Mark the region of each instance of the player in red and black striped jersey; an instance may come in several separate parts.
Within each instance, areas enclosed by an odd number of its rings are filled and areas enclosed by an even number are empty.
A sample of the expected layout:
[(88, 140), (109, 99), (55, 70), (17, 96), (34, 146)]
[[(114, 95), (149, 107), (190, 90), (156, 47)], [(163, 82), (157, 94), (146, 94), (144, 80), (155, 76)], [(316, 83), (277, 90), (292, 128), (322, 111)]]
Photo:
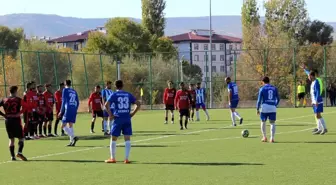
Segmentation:
[[(48, 136), (49, 137), (53, 137), (54, 135), (53, 136), (51, 132), (52, 130), (53, 112), (53, 109), (55, 102), (54, 96), (52, 92), (51, 91), (51, 84), (45, 84), (45, 90), (43, 93), (44, 99), (45, 97), (46, 105), (46, 111), (45, 118), (44, 122), (43, 127), (44, 134)], [(48, 129), (48, 135), (47, 132), (47, 127)]]
[(167, 124), (168, 120), (168, 111), (172, 112), (171, 113), (171, 122), (173, 125), (174, 121), (174, 110), (175, 108), (174, 101), (176, 93), (176, 89), (173, 87), (173, 83), (172, 81), (168, 81), (167, 83), (168, 87), (164, 90), (163, 101), (164, 105), (165, 103), (165, 124)]
[[(36, 94), (38, 99), (37, 116), (38, 135), (41, 139), (41, 137), (46, 137), (45, 134), (44, 136), (42, 131), (43, 127), (43, 123), (45, 119), (46, 111), (46, 102), (45, 98), (43, 94), (43, 85), (38, 85), (36, 89), (37, 90), (37, 94)], [(37, 133), (36, 134), (37, 136)]]
[[(0, 115), (4, 117), (5, 119), (6, 130), (8, 135), (9, 141), (9, 148), (12, 160), (16, 160), (16, 157), (17, 157), (24, 161), (27, 161), (27, 159), (22, 153), (24, 146), (24, 133), (22, 125), (20, 116), (24, 111), (23, 105), (25, 105), (24, 101), (20, 98), (16, 96), (17, 94), (18, 87), (16, 86), (11, 86), (10, 89), (10, 96), (0, 101), (0, 107), (4, 108), (5, 113), (4, 113), (0, 111)], [(18, 153), (17, 154), (15, 158), (15, 152), (14, 154), (15, 147), (15, 143), (14, 145), (15, 138), (19, 139), (18, 145), (19, 145)]]
[(194, 121), (194, 116), (196, 105), (196, 97), (195, 84), (190, 84), (189, 87), (189, 92), (191, 96), (191, 100), (190, 104), (191, 102), (190, 111), (191, 115), (189, 119), (189, 121)]
[(91, 123), (91, 133), (95, 133), (94, 130), (95, 123), (96, 119), (96, 117), (100, 117), (103, 118), (102, 102), (101, 89), (99, 85), (98, 84), (95, 88), (94, 92), (92, 93), (91, 94), (88, 101), (88, 108), (89, 106), (88, 112), (91, 113), (92, 113), (92, 118), (93, 116)]

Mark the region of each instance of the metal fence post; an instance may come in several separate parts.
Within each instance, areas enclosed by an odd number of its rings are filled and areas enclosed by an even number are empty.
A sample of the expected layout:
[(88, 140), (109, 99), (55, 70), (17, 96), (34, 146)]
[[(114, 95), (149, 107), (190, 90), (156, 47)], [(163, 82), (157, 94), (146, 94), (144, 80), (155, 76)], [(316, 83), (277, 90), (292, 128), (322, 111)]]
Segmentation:
[(37, 52), (37, 60), (38, 66), (39, 78), (40, 84), (44, 83), (42, 81), (42, 76), (41, 72), (42, 74), (41, 69), (40, 56), (40, 52)]
[(327, 58), (326, 47), (325, 45), (323, 49), (323, 53), (324, 57), (323, 55), (324, 61), (324, 92), (326, 103), (326, 107), (328, 103), (326, 102), (328, 102), (327, 99), (327, 86), (328, 88), (327, 81), (327, 66), (326, 62)]
[(5, 95), (7, 98), (7, 87), (6, 78), (5, 63), (5, 55), (3, 50), (1, 50), (2, 65), (3, 75), (4, 85), (5, 91)]
[(57, 68), (55, 54), (55, 52), (53, 52), (53, 62), (54, 68), (55, 82), (56, 83), (55, 85), (57, 88), (58, 83)]
[(103, 69), (102, 59), (102, 55), (100, 53), (100, 63), (101, 77), (101, 82), (102, 86), (104, 86), (104, 82)]
[(25, 84), (24, 69), (23, 58), (22, 51), (18, 51), (20, 52), (20, 61), (21, 65), (22, 79), (22, 84), (23, 88), (25, 88)]
[(68, 61), (70, 76), (71, 80), (74, 86), (73, 78), (72, 69), (72, 65), (70, 55), (70, 53), (68, 53)]
[(150, 91), (149, 89), (150, 95), (150, 108), (152, 111), (153, 107), (152, 96), (153, 86), (152, 71), (152, 55), (150, 55), (149, 58), (149, 66), (150, 64), (149, 68), (149, 72), (150, 84)]
[(209, 67), (208, 64), (208, 54), (209, 53), (205, 52), (205, 63), (206, 61), (205, 68), (205, 87), (207, 90), (208, 84), (207, 86), (208, 76)]
[(89, 94), (88, 80), (88, 76), (86, 66), (86, 60), (84, 52), (82, 55), (83, 57), (84, 70), (85, 74), (86, 86), (86, 92), (87, 92), (86, 96), (90, 95)]
[(297, 91), (296, 87), (297, 85), (296, 80), (297, 82), (296, 69), (296, 48), (293, 48), (293, 70), (294, 84), (294, 88), (293, 86), (294, 92), (294, 96), (293, 94), (294, 98), (294, 107), (298, 107), (296, 105), (297, 99), (297, 95), (296, 97), (297, 92), (296, 89)]
[(236, 78), (236, 69), (237, 65), (236, 67), (237, 62), (237, 58), (235, 50), (234, 53), (234, 79), (235, 83), (237, 79)]

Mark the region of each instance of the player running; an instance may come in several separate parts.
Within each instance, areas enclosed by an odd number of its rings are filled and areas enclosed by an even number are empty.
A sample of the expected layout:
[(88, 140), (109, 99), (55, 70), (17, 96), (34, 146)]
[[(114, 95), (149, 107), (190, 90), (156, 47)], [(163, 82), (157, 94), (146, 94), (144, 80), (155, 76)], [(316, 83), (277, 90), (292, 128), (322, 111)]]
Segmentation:
[[(54, 130), (54, 135), (57, 136), (58, 136), (58, 131), (57, 133), (58, 127), (59, 121), (60, 121), (62, 116), (60, 117), (58, 117), (59, 114), (61, 109), (62, 103), (62, 93), (64, 88), (64, 84), (63, 82), (59, 84), (59, 86), (58, 90), (54, 93), (56, 108), (56, 118)], [(62, 128), (61, 131), (61, 136), (65, 136), (64, 130)]]
[(263, 86), (260, 88), (256, 107), (257, 109), (257, 115), (260, 115), (261, 123), (261, 130), (263, 137), (262, 142), (267, 142), (266, 131), (266, 122), (268, 118), (271, 126), (270, 129), (271, 135), (270, 142), (274, 144), (274, 140), (276, 128), (275, 124), (276, 118), (276, 109), (280, 101), (280, 100), (277, 88), (275, 86), (268, 84), (270, 83), (270, 79), (268, 77), (264, 77), (262, 80)]
[[(16, 86), (11, 86), (10, 89), (10, 96), (0, 101), (0, 107), (4, 107), (5, 115), (4, 113), (0, 111), (1, 117), (2, 115), (5, 119), (6, 130), (8, 135), (9, 141), (9, 148), (11, 156), (12, 161), (15, 161), (17, 157), (24, 161), (27, 161), (27, 158), (22, 154), (24, 146), (24, 137), (23, 130), (21, 122), (20, 114), (22, 113), (24, 109), (23, 104), (24, 106), (24, 102), (21, 98), (17, 97), (17, 93), (18, 87)], [(15, 143), (14, 145), (15, 138), (16, 138), (20, 139), (19, 140), (18, 144), (19, 146), (18, 152), (15, 158), (15, 152), (14, 154), (15, 147)]]
[(37, 135), (41, 138), (46, 137), (46, 135), (43, 135), (42, 128), (45, 132), (43, 133), (46, 133), (46, 128), (43, 124), (45, 120), (46, 110), (46, 102), (45, 98), (43, 94), (43, 87), (42, 85), (38, 85), (37, 88), (38, 106), (37, 110), (38, 118), (37, 122), (38, 130), (39, 135)]
[(321, 113), (323, 113), (323, 99), (320, 92), (321, 92), (321, 87), (320, 82), (317, 80), (316, 75), (316, 74), (313, 70), (309, 75), (309, 79), (312, 83), (311, 82), (311, 87), (310, 91), (312, 104), (314, 113), (318, 124), (317, 131), (312, 134), (316, 135), (319, 134), (323, 135), (327, 133), (328, 132), (325, 121), (322, 116)]
[(77, 141), (78, 141), (78, 137), (75, 136), (74, 131), (73, 125), (75, 124), (76, 120), (77, 113), (79, 105), (79, 100), (77, 92), (73, 89), (71, 87), (71, 80), (66, 80), (65, 83), (65, 88), (63, 89), (62, 96), (62, 104), (60, 114), (59, 112), (58, 117), (63, 117), (62, 119), (63, 125), (62, 123), (62, 128), (67, 134), (70, 138), (70, 142), (67, 146), (75, 147), (73, 146), (75, 146)]
[(190, 84), (189, 87), (189, 92), (191, 96), (191, 100), (190, 115), (191, 115), (189, 119), (189, 121), (194, 121), (194, 116), (196, 105), (196, 97), (195, 84)]
[(95, 88), (94, 92), (92, 93), (91, 94), (88, 101), (88, 108), (89, 106), (88, 112), (91, 113), (92, 113), (92, 117), (91, 128), (91, 133), (95, 133), (94, 130), (95, 123), (96, 119), (97, 116), (103, 118), (102, 103), (101, 90), (99, 85), (98, 84)]
[(207, 110), (205, 105), (206, 91), (204, 88), (201, 88), (201, 83), (199, 83), (201, 82), (197, 83), (196, 90), (196, 121), (200, 121), (199, 113), (199, 109), (202, 108), (205, 113), (207, 118), (206, 119), (208, 122), (210, 118)]
[(165, 122), (163, 123), (167, 124), (168, 122), (168, 113), (170, 110), (171, 114), (171, 123), (174, 124), (174, 110), (175, 108), (174, 101), (176, 93), (176, 89), (173, 87), (173, 83), (172, 81), (168, 81), (167, 83), (168, 87), (164, 90), (163, 101), (164, 105), (165, 103)]
[(105, 105), (108, 99), (113, 93), (112, 88), (111, 90), (112, 82), (107, 80), (105, 89), (103, 89), (101, 94), (102, 98), (102, 104), (104, 109), (103, 114), (102, 133), (103, 131), (105, 136), (109, 135), (109, 128), (111, 127), (113, 120), (109, 119), (109, 116), (107, 110), (105, 109)]
[(185, 117), (185, 119), (184, 128), (187, 129), (188, 120), (190, 116), (190, 112), (189, 110), (190, 108), (191, 96), (189, 92), (185, 87), (185, 85), (182, 81), (180, 84), (180, 90), (177, 91), (175, 99), (176, 110), (179, 110), (180, 115), (179, 119), (180, 123), (180, 130), (183, 130), (183, 117)]
[[(108, 112), (110, 120), (114, 120), (113, 121), (111, 132), (111, 139), (110, 148), (111, 158), (105, 161), (107, 163), (116, 163), (116, 150), (117, 140), (121, 133), (124, 135), (125, 145), (125, 158), (124, 163), (126, 164), (130, 163), (129, 158), (130, 151), (131, 147), (131, 143), (130, 138), (132, 134), (132, 128), (131, 119), (137, 112), (140, 108), (140, 102), (136, 100), (134, 96), (128, 92), (122, 90), (123, 88), (123, 82), (120, 80), (116, 80), (115, 85), (117, 91), (112, 94), (108, 99), (105, 105), (105, 110)], [(135, 103), (135, 109), (131, 112), (131, 106)]]
[(227, 77), (225, 80), (228, 86), (228, 99), (229, 105), (231, 112), (232, 125), (235, 126), (236, 126), (236, 119), (237, 117), (240, 121), (240, 126), (243, 122), (243, 119), (236, 110), (237, 107), (239, 102), (238, 86), (237, 85), (235, 82), (232, 82), (230, 77)]
[[(51, 84), (45, 84), (45, 90), (43, 93), (44, 99), (45, 97), (46, 105), (46, 111), (44, 123), (43, 127), (44, 131), (44, 133), (47, 137), (51, 137), (55, 136), (50, 132), (52, 132), (52, 128), (53, 114), (53, 109), (55, 102), (55, 100), (53, 94), (51, 90), (52, 87)], [(48, 132), (47, 134), (47, 130), (48, 128)]]

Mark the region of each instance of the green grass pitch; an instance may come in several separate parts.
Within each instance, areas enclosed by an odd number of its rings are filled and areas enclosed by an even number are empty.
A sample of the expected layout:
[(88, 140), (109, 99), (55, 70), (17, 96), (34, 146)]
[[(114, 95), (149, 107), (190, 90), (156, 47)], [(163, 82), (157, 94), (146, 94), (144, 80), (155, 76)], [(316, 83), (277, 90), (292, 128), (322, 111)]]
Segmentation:
[[(324, 115), (330, 133), (323, 136), (312, 136), (311, 131), (315, 126), (311, 108), (299, 109), (278, 109), (276, 144), (260, 143), (260, 122), (253, 109), (237, 109), (244, 118), (244, 125), (232, 128), (228, 110), (210, 110), (211, 121), (206, 122), (201, 112), (201, 117), (204, 121), (189, 124), (189, 129), (180, 131), (178, 123), (163, 125), (163, 111), (140, 111), (133, 120), (133, 129), (132, 146), (130, 158), (133, 164), (123, 164), (124, 152), (123, 142), (121, 138), (117, 150), (117, 164), (106, 164), (102, 162), (109, 157), (109, 137), (102, 137), (100, 122), (96, 126), (96, 134), (89, 134), (90, 118), (89, 114), (79, 116), (75, 128), (75, 133), (81, 138), (75, 148), (68, 148), (64, 146), (69, 142), (67, 137), (26, 141), (24, 152), (29, 161), (9, 162), (8, 141), (3, 122), (0, 123), (0, 185), (103, 185), (107, 184), (166, 185), (174, 184), (189, 185), (265, 185), (331, 185), (336, 184), (335, 172), (336, 168), (336, 124), (336, 109), (326, 107)], [(241, 132), (244, 128), (250, 131), (250, 138), (241, 138)], [(266, 130), (269, 134), (269, 124)]]

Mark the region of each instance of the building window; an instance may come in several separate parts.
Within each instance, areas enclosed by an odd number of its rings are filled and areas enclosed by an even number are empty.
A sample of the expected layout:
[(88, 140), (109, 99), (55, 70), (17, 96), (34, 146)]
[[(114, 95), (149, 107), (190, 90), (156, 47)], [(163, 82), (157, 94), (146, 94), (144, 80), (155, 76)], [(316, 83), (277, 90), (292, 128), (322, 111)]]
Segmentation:
[(220, 61), (225, 61), (225, 55), (220, 55)]
[(231, 61), (233, 61), (233, 56), (231, 55), (229, 59)]
[(204, 50), (207, 51), (208, 49), (208, 44), (204, 44)]
[(225, 48), (224, 44), (220, 44), (220, 50), (222, 50), (222, 52)]
[(211, 47), (212, 50), (216, 50), (216, 44), (212, 44)]
[(211, 66), (212, 72), (216, 72), (216, 66), (212, 66), (212, 68)]
[(204, 66), (204, 70), (205, 72), (209, 72), (209, 67), (208, 66)]
[(229, 46), (229, 50), (233, 50), (233, 45), (231, 43)]
[(74, 50), (77, 51), (78, 51), (79, 47), (78, 48), (78, 44), (75, 44), (74, 46)]
[(208, 55), (206, 55), (208, 54), (204, 55), (204, 61), (208, 61)]
[(194, 57), (194, 61), (199, 61), (199, 55), (195, 55)]
[(194, 50), (199, 50), (199, 45), (198, 44), (194, 44)]
[(216, 61), (216, 55), (212, 55), (211, 59), (212, 61)]
[(220, 66), (220, 72), (225, 72), (225, 66)]

